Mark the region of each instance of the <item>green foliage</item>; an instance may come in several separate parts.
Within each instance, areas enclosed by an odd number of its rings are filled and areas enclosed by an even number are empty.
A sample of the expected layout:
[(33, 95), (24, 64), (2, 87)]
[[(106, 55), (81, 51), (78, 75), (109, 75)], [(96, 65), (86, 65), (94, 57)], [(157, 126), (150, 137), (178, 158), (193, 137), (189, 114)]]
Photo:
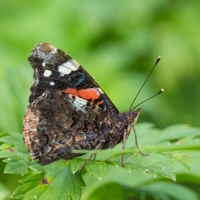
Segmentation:
[[(192, 128), (182, 125), (170, 126), (174, 124), (188, 124), (199, 127), (200, 99), (199, 85), (200, 75), (200, 42), (199, 38), (200, 32), (200, 1), (144, 0), (128, 0), (124, 1), (114, 0), (88, 0), (82, 1), (78, 0), (70, 1), (62, 0), (56, 1), (40, 0), (30, 1), (6, 1), (0, 0), (0, 22), (1, 26), (0, 37), (0, 123), (1, 143), (0, 158), (5, 161), (0, 163), (0, 196), (1, 200), (8, 199), (11, 194), (14, 199), (31, 199), (32, 197), (53, 199), (58, 195), (60, 199), (72, 198), (91, 199), (148, 199), (199, 199), (200, 173), (199, 128)], [(151, 124), (142, 123), (136, 126), (139, 142), (143, 153), (149, 153), (144, 157), (140, 155), (134, 145), (134, 138), (131, 134), (127, 142), (125, 153), (125, 168), (121, 168), (121, 144), (110, 150), (97, 152), (97, 159), (89, 161), (78, 176), (77, 171), (91, 152), (81, 157), (67, 161), (59, 161), (48, 166), (42, 167), (32, 161), (22, 140), (22, 121), (28, 102), (29, 90), (33, 81), (32, 76), (33, 72), (27, 60), (32, 48), (38, 42), (49, 42), (65, 51), (81, 64), (94, 78), (104, 90), (119, 110), (124, 111), (128, 109), (136, 93), (142, 84), (158, 56), (162, 57), (161, 61), (140, 94), (135, 105), (158, 91), (162, 86), (166, 90), (162, 95), (147, 103), (142, 105), (142, 112), (138, 122), (147, 121), (156, 125), (160, 130), (154, 129)], [(20, 179), (20, 183), (16, 182)]]
[[(136, 149), (132, 145), (134, 139), (132, 133), (127, 142), (127, 147), (124, 153), (124, 163), (125, 167), (121, 167), (121, 144), (112, 150), (98, 151), (96, 160), (89, 160), (79, 175), (78, 171), (86, 158), (75, 158), (70, 161), (58, 161), (43, 167), (32, 161), (19, 134), (2, 134), (0, 140), (3, 144), (1, 146), (0, 156), (6, 164), (4, 173), (11, 174), (19, 174), (24, 177), (19, 182), (21, 183), (12, 194), (12, 198), (17, 199), (80, 199), (83, 187), (88, 186), (83, 179), (87, 179), (87, 176), (91, 175), (103, 183), (101, 186), (90, 191), (91, 195), (91, 199), (101, 199), (101, 195), (112, 192), (114, 196), (118, 193), (120, 198), (129, 190), (127, 198), (142, 198), (147, 199), (149, 198), (170, 199), (171, 197), (179, 199), (186, 199), (190, 197), (197, 200), (197, 193), (181, 184), (175, 185), (173, 181), (176, 181), (176, 175), (181, 172), (176, 168), (183, 168), (186, 174), (191, 174), (190, 170), (194, 167), (193, 163), (199, 155), (198, 149), (200, 148), (200, 129), (190, 127), (182, 125), (172, 126), (161, 131), (153, 129), (150, 124), (141, 124), (136, 126), (139, 134), (139, 139), (143, 152), (149, 152), (145, 157), (138, 153)], [(137, 185), (131, 185), (132, 176), (125, 178), (126, 184), (120, 180), (116, 181), (119, 183), (112, 184), (114, 180), (113, 177), (109, 177), (114, 166), (116, 175), (124, 171), (131, 173), (135, 173), (135, 171), (140, 171), (141, 175), (145, 174), (148, 178), (144, 182)], [(194, 183), (192, 178), (187, 180), (194, 184), (200, 184), (200, 175), (193, 169), (193, 176), (196, 178)], [(96, 195), (97, 190), (102, 190), (103, 194)], [(109, 192), (106, 188), (107, 186), (112, 187)], [(168, 181), (162, 178), (172, 179), (172, 181)], [(171, 191), (180, 191), (178, 194)], [(103, 178), (108, 179), (104, 183)], [(145, 139), (150, 137), (151, 141)], [(151, 180), (157, 178), (156, 182)], [(91, 153), (90, 151), (85, 157)]]
[(9, 195), (10, 191), (1, 183), (0, 184), (0, 196), (2, 199), (6, 199)]
[(104, 186), (100, 187), (101, 193), (96, 192), (95, 190), (90, 197), (91, 200), (98, 200), (102, 199), (106, 196), (110, 196), (110, 194), (112, 194), (112, 198), (117, 200), (126, 199), (146, 199), (151, 200), (155, 199), (166, 200), (174, 199), (181, 200), (186, 200), (191, 199), (193, 200), (198, 199), (197, 195), (186, 187), (182, 186), (181, 185), (168, 182), (164, 182), (160, 181), (157, 183), (148, 183), (150, 184), (143, 186), (138, 187), (140, 188), (130, 187), (114, 183), (106, 184)]

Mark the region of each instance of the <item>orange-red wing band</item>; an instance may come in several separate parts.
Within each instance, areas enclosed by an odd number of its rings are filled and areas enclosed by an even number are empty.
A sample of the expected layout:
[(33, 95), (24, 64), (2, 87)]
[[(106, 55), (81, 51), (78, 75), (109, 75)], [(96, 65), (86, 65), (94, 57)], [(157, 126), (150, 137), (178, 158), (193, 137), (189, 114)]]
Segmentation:
[(70, 94), (74, 96), (78, 96), (79, 98), (79, 94), (77, 90), (76, 89), (68, 88), (64, 90), (64, 92)]
[(88, 100), (91, 99), (94, 104), (94, 100), (99, 98), (99, 93), (97, 93), (97, 91), (93, 88), (90, 88), (86, 89), (82, 89), (78, 91), (81, 98)]
[[(68, 88), (63, 91), (66, 93), (68, 93), (72, 95), (77, 96), (86, 100), (90, 100), (90, 98), (93, 104), (94, 102), (94, 100), (99, 98), (99, 94), (100, 95), (98, 91), (94, 88), (82, 89), (78, 90), (70, 88)], [(100, 104), (103, 102), (97, 102)]]

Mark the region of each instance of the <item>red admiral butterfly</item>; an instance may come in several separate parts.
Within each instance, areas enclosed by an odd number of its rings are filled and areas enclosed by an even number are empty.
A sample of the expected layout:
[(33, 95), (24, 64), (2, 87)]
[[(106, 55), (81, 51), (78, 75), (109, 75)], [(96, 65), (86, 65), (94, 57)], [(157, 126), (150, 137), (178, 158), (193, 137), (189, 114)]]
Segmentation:
[[(53, 162), (59, 159), (69, 159), (81, 155), (73, 153), (73, 150), (92, 150), (113, 148), (117, 144), (123, 141), (123, 150), (126, 141), (139, 116), (141, 109), (134, 111), (130, 108), (126, 113), (120, 113), (105, 93), (93, 79), (84, 69), (84, 68), (69, 56), (59, 49), (47, 43), (38, 43), (32, 51), (28, 59), (34, 71), (34, 82), (30, 90), (29, 104), (24, 118), (23, 125), (24, 142), (33, 159), (39, 159), (39, 163), (43, 165)], [(123, 156), (122, 158), (122, 166), (123, 164)]]

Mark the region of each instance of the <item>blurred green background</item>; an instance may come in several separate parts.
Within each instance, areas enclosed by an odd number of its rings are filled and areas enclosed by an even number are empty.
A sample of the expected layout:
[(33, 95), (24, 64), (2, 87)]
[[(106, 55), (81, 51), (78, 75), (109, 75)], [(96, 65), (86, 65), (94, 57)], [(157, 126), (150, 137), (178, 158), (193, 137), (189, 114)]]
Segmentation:
[[(28, 103), (29, 89), (33, 81), (33, 71), (27, 59), (32, 49), (37, 42), (48, 42), (58, 47), (71, 56), (85, 68), (105, 91), (120, 111), (127, 111), (132, 101), (156, 60), (158, 56), (162, 57), (160, 62), (142, 91), (136, 102), (138, 103), (164, 88), (166, 92), (141, 106), (142, 111), (139, 122), (151, 122), (158, 128), (163, 128), (169, 125), (180, 123), (189, 124), (193, 126), (199, 126), (200, 106), (200, 93), (199, 89), (200, 77), (200, 1), (172, 0), (127, 0), (123, 1), (117, 0), (82, 0), (34, 1), (6, 1), (0, 0), (0, 132), (14, 132), (22, 134), (21, 130), (23, 117)], [(4, 182), (9, 181), (4, 176), (0, 178)], [(0, 170), (3, 172), (3, 165)]]

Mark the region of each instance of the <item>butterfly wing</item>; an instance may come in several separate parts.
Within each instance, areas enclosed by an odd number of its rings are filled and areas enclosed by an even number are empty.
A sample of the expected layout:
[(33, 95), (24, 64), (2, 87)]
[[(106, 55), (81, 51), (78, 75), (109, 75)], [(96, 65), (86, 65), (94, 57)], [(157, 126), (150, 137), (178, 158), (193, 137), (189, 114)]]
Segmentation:
[(33, 102), (29, 106), (25, 115), (23, 128), (24, 136), (24, 140), (31, 154), (34, 159), (39, 158), (39, 162), (42, 164), (47, 164), (61, 158), (68, 159), (79, 155), (77, 154), (73, 154), (72, 150), (85, 149), (94, 149), (103, 140), (108, 137), (109, 134), (112, 130), (112, 125), (110, 125), (103, 120), (107, 118), (107, 114), (98, 106), (94, 105), (86, 100), (78, 97), (73, 97), (72, 95), (59, 91), (55, 92), (54, 90), (47, 90)]
[(109, 139), (115, 125), (119, 123), (118, 111), (107, 96), (87, 72), (76, 61), (59, 49), (47, 43), (38, 43), (34, 48), (29, 58), (29, 61), (34, 71), (34, 82), (30, 90), (29, 105), (26, 112), (23, 125), (24, 141), (33, 158), (38, 158), (41, 164), (47, 164), (61, 158), (68, 159), (78, 155), (71, 152), (75, 149), (94, 149), (100, 142), (105, 141), (100, 148), (107, 148), (110, 146)]
[(31, 88), (30, 92), (29, 103), (33, 102), (36, 99), (44, 93), (47, 89), (64, 90), (68, 93), (73, 94), (90, 101), (94, 103), (98, 103), (103, 109), (107, 111), (111, 118), (117, 123), (119, 123), (118, 113), (119, 112), (115, 106), (109, 98), (105, 93), (94, 80), (84, 68), (69, 56), (59, 49), (47, 43), (38, 43), (34, 48), (29, 58), (28, 59), (34, 71), (34, 83)]

